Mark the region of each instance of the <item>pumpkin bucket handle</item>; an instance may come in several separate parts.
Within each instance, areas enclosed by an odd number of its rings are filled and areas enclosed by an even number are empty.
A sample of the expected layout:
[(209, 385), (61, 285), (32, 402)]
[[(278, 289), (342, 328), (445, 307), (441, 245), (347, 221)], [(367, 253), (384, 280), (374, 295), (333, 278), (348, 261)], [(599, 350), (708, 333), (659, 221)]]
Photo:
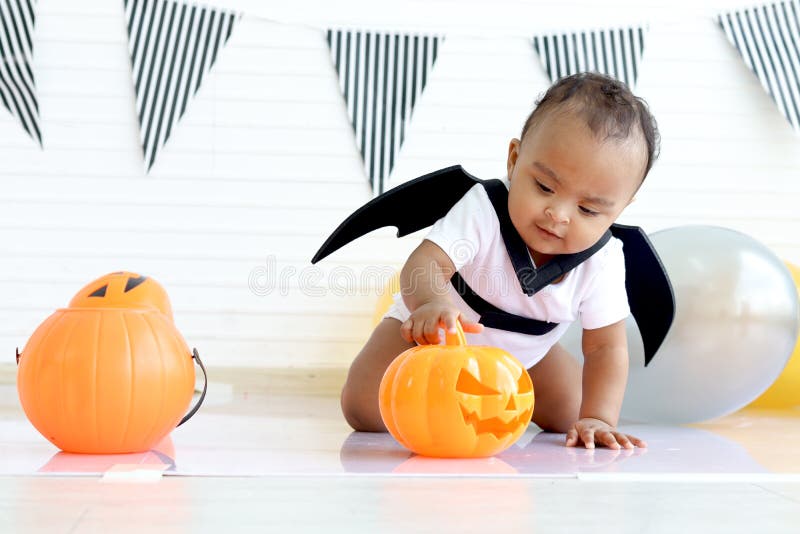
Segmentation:
[(456, 324), (456, 331), (451, 333), (452, 332), (445, 331), (445, 344), (451, 346), (462, 346), (467, 345), (465, 334), (462, 327), (461, 323), (457, 319)]
[(204, 384), (202, 392), (196, 404), (182, 419), (175, 428), (180, 426), (190, 419), (199, 409), (203, 402), (207, 391), (207, 375), (206, 370), (200, 358), (200, 356), (196, 348), (194, 347), (192, 357), (197, 363), (203, 372), (204, 378)]
[(21, 355), (17, 346), (16, 351), (16, 362), (18, 366), (19, 364), (19, 363)]

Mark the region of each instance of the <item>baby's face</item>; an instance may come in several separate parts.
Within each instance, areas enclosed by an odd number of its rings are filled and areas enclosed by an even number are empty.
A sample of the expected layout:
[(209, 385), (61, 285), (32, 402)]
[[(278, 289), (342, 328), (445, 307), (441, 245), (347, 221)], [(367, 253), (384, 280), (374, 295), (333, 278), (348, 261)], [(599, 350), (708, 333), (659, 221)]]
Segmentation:
[(554, 255), (579, 252), (592, 246), (618, 217), (631, 200), (642, 180), (646, 163), (646, 146), (642, 136), (634, 134), (627, 140), (598, 140), (581, 117), (575, 114), (555, 112), (544, 117), (540, 123), (529, 130), (522, 141), (515, 139), (510, 142), (508, 159), (509, 197), (509, 212), (511, 221), (530, 249), (535, 262), (540, 265)]

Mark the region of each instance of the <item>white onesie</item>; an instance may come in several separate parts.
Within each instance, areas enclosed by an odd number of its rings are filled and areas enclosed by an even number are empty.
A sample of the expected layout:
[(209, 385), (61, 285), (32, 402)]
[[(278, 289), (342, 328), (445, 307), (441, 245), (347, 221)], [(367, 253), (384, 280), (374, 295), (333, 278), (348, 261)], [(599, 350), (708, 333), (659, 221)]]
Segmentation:
[[(588, 259), (567, 273), (559, 283), (548, 285), (529, 298), (524, 294), (503, 241), (497, 216), (484, 187), (477, 183), (451, 208), (447, 215), (435, 223), (426, 238), (436, 244), (448, 255), (467, 284), (486, 301), (509, 313), (560, 324), (548, 333), (537, 336), (485, 327), (481, 334), (466, 334), (468, 343), (474, 345), (487, 345), (502, 348), (513, 355), (529, 368), (543, 358), (551, 347), (560, 339), (571, 323), (579, 317), (583, 329), (594, 329), (610, 325), (628, 317), (629, 311), (625, 282), (625, 267), (621, 241), (612, 237), (607, 244)], [(393, 304), (385, 315), (404, 322), (411, 314), (398, 292)], [(478, 321), (479, 315), (468, 306), (449, 283), (452, 300), (469, 320)]]

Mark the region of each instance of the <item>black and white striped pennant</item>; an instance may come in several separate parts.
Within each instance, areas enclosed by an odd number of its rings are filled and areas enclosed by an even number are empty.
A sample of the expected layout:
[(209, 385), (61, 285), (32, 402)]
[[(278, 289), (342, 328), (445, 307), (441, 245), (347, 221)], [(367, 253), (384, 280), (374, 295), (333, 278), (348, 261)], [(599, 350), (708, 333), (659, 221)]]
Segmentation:
[(33, 5), (34, 0), (0, 0), (0, 99), (5, 107), (17, 118), (30, 136), (38, 141), (41, 147), (42, 140), (39, 122), (39, 112), (33, 72), (31, 67), (33, 46), (32, 37), (35, 21)]
[(221, 48), (230, 38), (237, 17), (235, 13), (167, 0), (124, 0), (133, 78), (136, 95), (136, 109), (140, 125), (140, 133), (147, 169), (152, 168), (158, 152), (165, 144), (179, 119), (185, 114), (188, 102), (197, 92), (205, 76), (214, 64)]
[(630, 87), (634, 87), (637, 79), (643, 51), (646, 31), (646, 27), (632, 27), (620, 29), (605, 29), (591, 31), (534, 36), (533, 45), (550, 80), (554, 82), (562, 77), (585, 71), (598, 72), (615, 78), (625, 83)]
[(796, 131), (800, 132), (800, 0), (788, 0), (781, 2), (729, 12), (719, 16), (718, 21), (730, 42), (735, 46), (747, 65), (757, 76), (764, 88), (776, 102), (781, 112), (789, 121)]
[(329, 29), (327, 33), (327, 40), (355, 135), (355, 139), (374, 193), (379, 194), (383, 192), (404, 140), (412, 113), (426, 85), (437, 58), (438, 49), (444, 37), (438, 36), (339, 30)]

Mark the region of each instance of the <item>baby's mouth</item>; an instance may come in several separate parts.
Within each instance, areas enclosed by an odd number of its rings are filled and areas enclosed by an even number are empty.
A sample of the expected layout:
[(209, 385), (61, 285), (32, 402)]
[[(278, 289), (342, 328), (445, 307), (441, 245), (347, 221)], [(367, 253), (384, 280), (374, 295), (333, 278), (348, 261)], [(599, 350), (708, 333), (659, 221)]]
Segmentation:
[(537, 225), (537, 228), (543, 233), (555, 239), (562, 239), (562, 236), (561, 236), (556, 233), (541, 226)]

